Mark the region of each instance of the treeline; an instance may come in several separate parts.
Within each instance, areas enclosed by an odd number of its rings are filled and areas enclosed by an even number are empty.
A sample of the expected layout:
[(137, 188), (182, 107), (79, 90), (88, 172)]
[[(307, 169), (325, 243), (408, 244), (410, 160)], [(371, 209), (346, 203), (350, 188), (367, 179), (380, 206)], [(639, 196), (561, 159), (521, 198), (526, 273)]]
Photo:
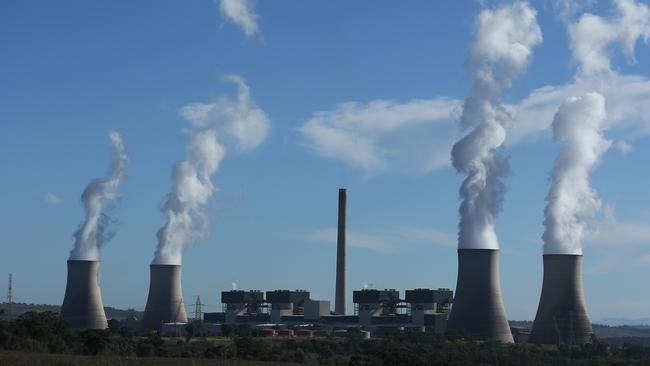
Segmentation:
[(607, 345), (595, 339), (592, 343), (581, 346), (540, 346), (524, 344), (514, 344), (510, 345), (486, 342), (468, 342), (427, 333), (409, 333), (395, 334), (388, 338), (365, 340), (354, 338), (271, 339), (237, 336), (248, 330), (232, 328), (226, 331), (234, 337), (228, 338), (205, 338), (199, 323), (190, 323), (187, 338), (161, 338), (154, 334), (145, 337), (137, 336), (117, 323), (112, 323), (109, 330), (76, 332), (68, 329), (57, 314), (49, 312), (34, 312), (24, 314), (16, 321), (0, 321), (0, 350), (78, 355), (97, 355), (121, 357), (170, 357), (287, 362), (311, 364), (382, 366), (409, 365), (413, 366), (510, 365), (563, 366), (650, 365), (650, 348), (631, 345)]

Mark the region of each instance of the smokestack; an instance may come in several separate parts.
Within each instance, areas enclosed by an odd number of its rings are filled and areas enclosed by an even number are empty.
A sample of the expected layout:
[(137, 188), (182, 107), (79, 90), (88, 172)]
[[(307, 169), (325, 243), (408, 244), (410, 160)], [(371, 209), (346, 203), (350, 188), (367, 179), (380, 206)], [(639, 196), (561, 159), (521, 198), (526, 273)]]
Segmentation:
[(344, 188), (339, 189), (338, 208), (338, 224), (337, 247), (336, 285), (335, 300), (335, 312), (342, 315), (346, 315), (346, 218), (347, 196), (347, 190)]
[(583, 255), (551, 255), (547, 254), (543, 256), (544, 269), (543, 284), (540, 301), (529, 342), (543, 344), (581, 344), (588, 343), (593, 333), (590, 320), (587, 314), (582, 282)]
[(150, 267), (150, 287), (147, 302), (142, 320), (141, 329), (142, 332), (160, 331), (163, 323), (187, 323), (187, 317), (182, 296), (181, 281), (181, 265), (170, 265), (152, 264)]
[(99, 284), (99, 261), (77, 260), (68, 260), (67, 265), (68, 269), (66, 289), (63, 303), (61, 309), (61, 316), (69, 327), (76, 329), (106, 329), (108, 326), (103, 306)]
[(447, 327), (447, 332), (465, 335), (469, 338), (504, 342), (509, 343), (513, 342), (502, 299), (499, 278), (499, 250), (493, 249), (458, 249), (458, 275), (455, 300), (450, 315)]

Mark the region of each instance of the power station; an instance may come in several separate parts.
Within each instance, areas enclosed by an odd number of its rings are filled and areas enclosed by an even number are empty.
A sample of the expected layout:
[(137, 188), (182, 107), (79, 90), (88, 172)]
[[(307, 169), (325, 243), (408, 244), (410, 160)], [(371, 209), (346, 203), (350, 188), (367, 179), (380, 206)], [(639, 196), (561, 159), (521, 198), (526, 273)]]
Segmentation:
[[(320, 330), (331, 334), (348, 329), (358, 329), (379, 335), (411, 329), (428, 329), (439, 334), (451, 334), (473, 340), (485, 340), (509, 343), (514, 342), (502, 299), (499, 276), (499, 250), (487, 249), (459, 249), (456, 294), (448, 288), (431, 289), (419, 288), (405, 291), (403, 299), (397, 289), (364, 289), (353, 291), (354, 314), (350, 315), (346, 310), (346, 259), (347, 241), (346, 235), (347, 189), (341, 188), (338, 193), (338, 218), (334, 312), (328, 300), (315, 300), (307, 290), (244, 291), (240, 290), (225, 291), (221, 293), (222, 312), (203, 312), (203, 322), (211, 329), (219, 329), (220, 324), (246, 324), (276, 333), (277, 326), (304, 326), (317, 325)], [(582, 283), (582, 271), (583, 259), (581, 255), (544, 255), (544, 278), (539, 305), (529, 341), (542, 344), (581, 344), (589, 342), (593, 333), (586, 309)], [(145, 309), (138, 329), (143, 333), (155, 332), (180, 334), (188, 321), (181, 286), (182, 265), (150, 264), (150, 285)], [(107, 322), (103, 307), (99, 284), (99, 261), (69, 260), (66, 290), (60, 315), (72, 329), (107, 329)], [(197, 300), (196, 314), (200, 314), (201, 300)]]
[(406, 290), (403, 300), (400, 296), (400, 291), (393, 289), (363, 289), (353, 291), (354, 315), (343, 315), (330, 311), (330, 301), (312, 299), (310, 292), (303, 290), (277, 290), (264, 292), (257, 290), (244, 291), (240, 290), (225, 291), (221, 293), (221, 301), (223, 305), (223, 312), (204, 313), (204, 322), (233, 325), (245, 324), (266, 329), (284, 325), (289, 326), (301, 326), (318, 325), (318, 328), (331, 334), (335, 329), (349, 329), (362, 328), (372, 333), (380, 334), (411, 329), (421, 330), (425, 327), (443, 335), (453, 300), (453, 293), (450, 289), (442, 288), (440, 289), (420, 289)]
[(513, 339), (508, 322), (502, 299), (499, 277), (499, 251), (487, 249), (458, 249), (458, 275), (455, 300), (449, 318), (447, 332), (467, 336), (473, 339), (488, 340), (512, 343)]
[(67, 281), (64, 299), (61, 309), (61, 316), (69, 327), (76, 329), (106, 329), (108, 325), (103, 306), (99, 284), (99, 261), (75, 260), (68, 260), (67, 265), (68, 269), (67, 276)]
[(183, 299), (181, 284), (181, 265), (170, 265), (152, 264), (150, 267), (150, 286), (146, 305), (141, 324), (141, 332), (161, 331), (163, 324), (170, 323), (187, 323), (188, 320)]
[(544, 270), (542, 290), (539, 305), (529, 341), (533, 343), (548, 344), (583, 344), (589, 342), (593, 333), (591, 323), (587, 313), (582, 281), (582, 275), (583, 259), (582, 255), (548, 255), (543, 255)]

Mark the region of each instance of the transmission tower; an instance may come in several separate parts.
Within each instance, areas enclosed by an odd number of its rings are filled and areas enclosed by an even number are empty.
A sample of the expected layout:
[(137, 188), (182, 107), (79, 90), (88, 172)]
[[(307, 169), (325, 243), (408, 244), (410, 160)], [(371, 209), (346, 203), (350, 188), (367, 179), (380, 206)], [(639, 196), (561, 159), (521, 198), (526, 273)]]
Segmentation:
[(195, 305), (195, 311), (194, 316), (195, 320), (201, 320), (202, 318), (202, 306), (203, 304), (201, 303), (200, 296), (197, 296), (196, 302)]
[(7, 307), (7, 318), (11, 319), (12, 315), (13, 295), (12, 284), (13, 280), (12, 278), (12, 274), (10, 273), (8, 277), (8, 281), (7, 300), (6, 299)]

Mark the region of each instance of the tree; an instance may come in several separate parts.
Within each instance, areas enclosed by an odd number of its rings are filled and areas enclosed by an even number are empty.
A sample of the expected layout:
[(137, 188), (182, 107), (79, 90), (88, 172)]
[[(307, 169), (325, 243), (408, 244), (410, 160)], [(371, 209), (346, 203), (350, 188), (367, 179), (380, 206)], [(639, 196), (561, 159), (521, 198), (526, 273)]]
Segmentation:
[(87, 330), (83, 332), (82, 331), (81, 336), (83, 340), (83, 354), (96, 355), (102, 353), (107, 349), (110, 343), (110, 332), (107, 330)]

